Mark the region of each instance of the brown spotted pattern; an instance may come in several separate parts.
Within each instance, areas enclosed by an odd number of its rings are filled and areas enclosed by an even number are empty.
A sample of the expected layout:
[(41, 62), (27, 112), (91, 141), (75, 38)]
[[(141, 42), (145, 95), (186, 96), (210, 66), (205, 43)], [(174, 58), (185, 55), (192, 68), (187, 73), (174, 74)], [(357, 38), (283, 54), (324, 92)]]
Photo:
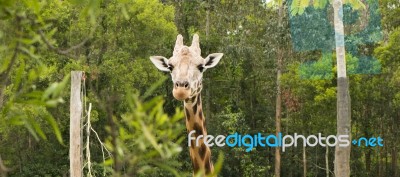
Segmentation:
[(213, 165), (211, 159), (211, 151), (209, 147), (204, 144), (204, 137), (207, 136), (207, 133), (205, 125), (205, 118), (203, 114), (200, 94), (196, 96), (198, 97), (186, 99), (184, 104), (186, 116), (186, 126), (188, 132), (195, 130), (196, 132), (191, 135), (197, 137), (203, 134), (203, 138), (198, 141), (198, 146), (196, 146), (196, 140), (191, 140), (190, 154), (194, 171), (194, 173), (202, 172), (202, 175), (207, 175), (213, 173)]

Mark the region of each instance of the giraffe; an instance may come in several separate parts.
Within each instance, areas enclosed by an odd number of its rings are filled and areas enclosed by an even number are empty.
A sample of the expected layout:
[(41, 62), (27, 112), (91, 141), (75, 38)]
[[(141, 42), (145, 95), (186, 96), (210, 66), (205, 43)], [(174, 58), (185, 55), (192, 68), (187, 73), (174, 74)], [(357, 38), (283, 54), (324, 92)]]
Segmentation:
[[(194, 136), (197, 137), (201, 135), (206, 138), (207, 134), (204, 113), (203, 115), (201, 97), (203, 72), (210, 68), (216, 66), (222, 57), (224, 53), (215, 53), (209, 54), (206, 58), (202, 58), (198, 35), (196, 33), (193, 37), (192, 43), (190, 47), (183, 45), (183, 36), (179, 34), (177, 37), (172, 57), (168, 59), (162, 56), (151, 56), (150, 59), (155, 66), (160, 70), (166, 72), (170, 72), (174, 86), (173, 87), (173, 94), (174, 98), (184, 102), (184, 106), (186, 119), (186, 127), (188, 133), (195, 130)], [(211, 157), (211, 150), (203, 141), (202, 137), (198, 142), (197, 146), (195, 146), (195, 141), (191, 139), (189, 150), (193, 168), (193, 175), (199, 173), (204, 176), (205, 175), (212, 174), (214, 169)]]

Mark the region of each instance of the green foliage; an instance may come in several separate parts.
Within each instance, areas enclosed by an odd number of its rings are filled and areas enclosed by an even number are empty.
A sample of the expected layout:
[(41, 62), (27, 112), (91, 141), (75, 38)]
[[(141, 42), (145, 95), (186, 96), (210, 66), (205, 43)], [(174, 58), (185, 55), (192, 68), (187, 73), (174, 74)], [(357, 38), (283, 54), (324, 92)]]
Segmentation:
[[(28, 88), (20, 85), (22, 77), (22, 72), (24, 72), (24, 65), (23, 62), (17, 72), (16, 77), (11, 80), (16, 82), (4, 90), (5, 96), (8, 97), (7, 102), (3, 103), (2, 109), (0, 115), (7, 120), (6, 124), (23, 125), (30, 131), (36, 140), (40, 138), (47, 139), (38, 122), (41, 119), (46, 121), (53, 129), (58, 141), (63, 144), (60, 130), (59, 129), (55, 119), (46, 109), (46, 107), (54, 107), (65, 101), (62, 98), (64, 90), (69, 80), (68, 76), (60, 83), (54, 82), (49, 88), (44, 91), (36, 90), (35, 85), (31, 85), (33, 81), (37, 79), (36, 73), (32, 71), (24, 75), (27, 77), (24, 83), (28, 84)], [(15, 96), (13, 92), (19, 92)]]
[[(107, 148), (117, 156), (107, 161), (105, 165), (115, 165), (114, 159), (119, 159), (119, 163), (125, 164), (124, 170), (115, 174), (132, 176), (133, 175), (149, 175), (154, 174), (158, 171), (156, 167), (167, 170), (176, 175), (179, 174), (175, 169), (179, 166), (177, 159), (173, 157), (183, 149), (179, 146), (183, 139), (180, 132), (183, 130), (183, 125), (179, 122), (183, 116), (183, 112), (177, 108), (174, 115), (170, 117), (163, 111), (163, 104), (164, 102), (160, 96), (151, 99), (145, 102), (141, 101), (137, 94), (128, 94), (126, 98), (129, 105), (129, 112), (125, 113), (121, 115), (121, 121), (117, 124), (118, 130), (118, 137), (109, 136), (106, 141)], [(106, 128), (111, 132), (111, 127)], [(116, 120), (117, 116), (112, 118)], [(111, 136), (114, 133), (109, 132)], [(166, 163), (159, 163), (161, 162), (168, 162)]]
[(329, 53), (324, 53), (320, 60), (316, 62), (305, 63), (305, 64), (300, 65), (299, 69), (300, 75), (302, 79), (331, 79), (335, 76), (333, 76), (332, 68), (333, 64), (332, 59), (332, 55)]
[[(31, 142), (31, 136), (36, 140), (43, 139), (48, 140), (36, 146), (53, 145), (55, 139), (61, 143), (68, 135), (68, 104), (64, 104), (64, 100), (68, 103), (69, 75), (70, 70), (85, 70), (87, 74), (90, 100), (94, 102), (96, 107), (93, 113), (94, 126), (102, 130), (106, 121), (105, 116), (106, 110), (100, 108), (105, 100), (97, 95), (106, 92), (110, 95), (121, 95), (126, 94), (126, 89), (133, 90), (143, 93), (152, 83), (160, 78), (161, 74), (154, 69), (150, 67), (152, 63), (142, 58), (147, 58), (151, 51), (168, 51), (164, 47), (176, 37), (176, 28), (173, 22), (174, 18), (174, 7), (163, 5), (156, 0), (148, 1), (136, 1), (110, 2), (94, 0), (82, 1), (35, 1), (0, 1), (0, 80), (1, 84), (0, 91), (0, 133), (6, 136), (13, 132), (20, 136), (26, 131), (15, 132), (15, 125), (24, 126), (29, 134), (23, 137), (17, 148), (23, 154), (29, 154), (35, 152), (30, 149), (22, 149), (24, 142)], [(60, 176), (68, 169), (62, 168), (58, 171), (45, 173), (46, 163), (55, 160), (50, 160), (52, 156), (68, 156), (68, 149), (64, 147), (57, 147), (62, 153), (56, 155), (50, 152), (37, 158), (43, 164), (34, 166), (33, 159), (24, 155), (16, 156), (6, 148), (1, 148), (2, 156), (7, 166), (13, 166), (26, 160), (26, 165), (19, 165), (19, 169), (10, 175), (23, 176), (45, 175)], [(125, 100), (116, 106), (116, 115), (120, 115), (129, 110)], [(54, 164), (67, 165), (68, 160), (64, 160)], [(100, 139), (106, 138), (106, 133), (101, 130)], [(95, 157), (96, 164), (102, 164), (101, 159)], [(11, 139), (3, 139), (2, 144), (11, 141)], [(94, 151), (99, 152), (100, 148), (95, 146)], [(48, 134), (54, 134), (55, 138), (49, 137)], [(124, 9), (124, 14), (120, 13), (120, 9)], [(159, 88), (152, 94), (158, 94)]]
[[(314, 1), (306, 0), (293, 0), (290, 7), (290, 11), (292, 16), (301, 15), (305, 12), (305, 9), (311, 6), (315, 8), (316, 9), (324, 9), (328, 3), (328, 0), (312, 0)], [(350, 5), (353, 9), (357, 10), (362, 9), (366, 9), (366, 7), (362, 1), (360, 0), (345, 0), (341, 3)], [(332, 1), (329, 1), (330, 4), (332, 4)], [(312, 4), (309, 3), (312, 2)]]
[[(291, 15), (293, 15), (293, 16), (298, 14), (301, 15), (303, 14), (305, 10), (309, 5), (310, 1), (308, 0), (293, 0), (291, 7)], [(321, 4), (325, 3), (323, 1), (325, 0), (323, 0), (320, 2), (317, 0), (314, 4), (314, 7), (320, 7), (320, 5), (315, 5), (316, 4)]]

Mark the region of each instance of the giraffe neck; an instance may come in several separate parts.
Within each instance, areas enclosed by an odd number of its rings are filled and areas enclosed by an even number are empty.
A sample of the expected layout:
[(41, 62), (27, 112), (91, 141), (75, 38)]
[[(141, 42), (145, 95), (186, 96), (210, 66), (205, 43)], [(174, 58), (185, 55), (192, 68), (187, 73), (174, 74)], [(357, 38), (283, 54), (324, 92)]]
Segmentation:
[[(191, 139), (191, 146), (189, 147), (190, 155), (192, 162), (194, 173), (195, 174), (200, 171), (206, 174), (210, 174), (214, 171), (213, 164), (211, 158), (211, 151), (209, 147), (205, 145), (203, 139), (207, 136), (206, 123), (205, 118), (203, 114), (202, 107), (201, 98), (200, 94), (195, 96), (184, 101), (186, 120), (186, 126), (188, 133), (195, 129), (195, 133), (190, 136), (195, 136), (195, 140)], [(196, 140), (199, 135), (203, 135), (203, 138), (199, 139), (197, 147), (196, 144)]]

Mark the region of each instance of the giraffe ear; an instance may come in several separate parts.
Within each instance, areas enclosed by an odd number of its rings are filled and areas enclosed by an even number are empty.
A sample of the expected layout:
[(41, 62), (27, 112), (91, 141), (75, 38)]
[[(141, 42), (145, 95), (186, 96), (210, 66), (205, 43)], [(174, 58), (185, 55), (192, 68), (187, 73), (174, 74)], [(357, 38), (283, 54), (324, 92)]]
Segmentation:
[(214, 54), (210, 54), (204, 59), (205, 61), (204, 68), (211, 68), (217, 65), (221, 58), (222, 58), (223, 54), (224, 53), (212, 53)]
[(170, 70), (168, 66), (168, 59), (162, 56), (151, 56), (150, 59), (155, 66), (160, 70), (162, 71), (169, 72)]

